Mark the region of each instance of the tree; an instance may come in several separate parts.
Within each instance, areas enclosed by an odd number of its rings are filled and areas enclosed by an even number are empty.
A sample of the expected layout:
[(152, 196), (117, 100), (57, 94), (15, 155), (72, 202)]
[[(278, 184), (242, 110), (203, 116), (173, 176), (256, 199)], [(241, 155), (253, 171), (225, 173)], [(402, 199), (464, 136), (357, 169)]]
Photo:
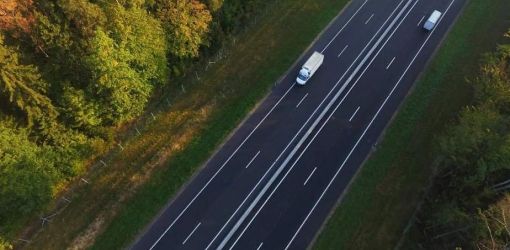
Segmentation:
[(506, 249), (508, 242), (510, 242), (510, 195), (506, 194), (501, 199), (490, 206), (486, 210), (478, 212), (478, 216), (477, 231), (475, 235), (475, 240), (473, 243), (480, 249)]
[(15, 49), (9, 47), (4, 44), (2, 35), (0, 38), (0, 86), (4, 95), (8, 97), (10, 103), (14, 105), (26, 114), (29, 128), (37, 121), (41, 122), (46, 121), (54, 121), (58, 114), (50, 99), (46, 95), (47, 83), (43, 81), (36, 67), (32, 65), (24, 65), (19, 62), (18, 53)]
[(107, 20), (105, 15), (101, 8), (97, 5), (87, 0), (59, 0), (58, 4), (62, 9), (65, 15), (67, 20), (74, 26), (74, 30), (81, 34), (83, 39), (89, 39), (94, 36), (96, 28), (104, 26)]
[(210, 13), (205, 5), (196, 0), (159, 0), (156, 5), (157, 5), (158, 16), (162, 22), (167, 34), (166, 35), (169, 46), (169, 52), (174, 56), (179, 58), (194, 57), (198, 56), (200, 46), (207, 44), (207, 36), (212, 18)]
[(21, 34), (30, 34), (35, 18), (33, 10), (33, 0), (2, 0), (0, 7), (0, 30), (11, 31), (17, 36)]
[(85, 59), (93, 76), (93, 80), (96, 84), (89, 86), (89, 90), (99, 99), (102, 104), (100, 112), (104, 118), (112, 123), (128, 120), (141, 113), (152, 89), (151, 85), (145, 83), (137, 72), (131, 68), (127, 60), (130, 56), (129, 52), (124, 49), (117, 46), (114, 40), (101, 30), (98, 30), (92, 42), (92, 54)]
[(167, 48), (163, 29), (158, 20), (151, 17), (143, 10), (135, 7), (129, 9), (116, 5), (105, 8), (106, 15), (110, 21), (105, 30), (99, 27), (90, 43), (90, 53), (84, 60), (92, 76), (91, 83), (86, 90), (92, 98), (97, 101), (98, 105), (90, 106), (88, 114), (92, 114), (92, 109), (99, 108), (95, 113), (104, 121), (113, 124), (131, 119), (143, 111), (154, 86), (165, 83), (167, 79), (167, 62), (166, 58)]
[(54, 183), (56, 175), (53, 168), (53, 163), (46, 157), (53, 151), (49, 148), (41, 148), (29, 141), (27, 130), (16, 128), (13, 122), (2, 120), (0, 123), (0, 224), (8, 226), (13, 221), (39, 210), (51, 200), (52, 196), (52, 186)]
[(123, 59), (129, 64), (132, 69), (138, 73), (143, 80), (153, 85), (164, 84), (167, 79), (167, 60), (166, 56), (168, 47), (165, 38), (165, 33), (163, 28), (158, 20), (150, 16), (145, 10), (135, 7), (128, 9), (118, 6), (113, 6), (106, 9), (110, 21), (108, 27), (109, 34), (119, 49), (125, 51), (125, 56)]
[(80, 129), (89, 132), (91, 132), (102, 125), (102, 120), (100, 116), (100, 112), (101, 108), (99, 106), (94, 100), (90, 100), (85, 93), (85, 91), (70, 86), (70, 84), (66, 84), (63, 88), (63, 92), (60, 101), (61, 110), (66, 119), (67, 123), (71, 128)]

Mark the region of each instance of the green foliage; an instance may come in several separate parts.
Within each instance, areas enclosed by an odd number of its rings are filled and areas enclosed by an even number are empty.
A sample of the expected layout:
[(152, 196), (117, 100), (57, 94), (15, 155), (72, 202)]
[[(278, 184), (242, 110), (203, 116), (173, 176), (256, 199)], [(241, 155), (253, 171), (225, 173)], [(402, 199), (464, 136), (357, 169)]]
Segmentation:
[(205, 5), (196, 0), (167, 0), (165, 1), (157, 1), (157, 6), (158, 16), (162, 22), (167, 34), (167, 39), (169, 46), (169, 53), (178, 58), (193, 57), (198, 56), (200, 46), (207, 44), (206, 38), (208, 33), (210, 24), (212, 20), (211, 14)]
[(56, 190), (65, 187), (68, 181), (85, 171), (85, 160), (97, 150), (103, 152), (107, 151), (106, 145), (113, 140), (116, 127), (135, 118), (143, 112), (154, 90), (171, 82), (170, 76), (176, 77), (185, 76), (200, 53), (213, 54), (221, 45), (230, 31), (220, 23), (225, 10), (241, 11), (237, 13), (228, 12), (233, 22), (227, 25), (233, 30), (245, 23), (236, 21), (250, 16), (258, 4), (269, 0), (234, 1), (241, 8), (228, 8), (222, 0), (70, 0), (30, 1), (10, 0), (1, 8), (13, 13), (19, 12), (16, 18), (5, 17), (0, 20), (0, 119), (0, 222), (2, 229), (9, 228), (44, 208), (50, 201)]
[(64, 86), (61, 101), (62, 112), (67, 119), (68, 123), (70, 127), (78, 129), (82, 129), (86, 131), (93, 131), (99, 127), (102, 123), (102, 119), (99, 113), (101, 109), (98, 104), (92, 101), (88, 100), (86, 94), (85, 96), (85, 91), (66, 85), (68, 86)]
[(56, 178), (57, 174), (49, 157), (53, 153), (51, 149), (46, 147), (40, 147), (29, 141), (28, 132), (24, 129), (19, 129), (15, 128), (12, 122), (7, 122), (3, 121), (0, 125), (0, 225), (9, 225), (14, 221), (41, 209), (41, 207), (48, 203), (52, 196), (52, 186)]
[(167, 76), (168, 72), (166, 55), (167, 51), (167, 46), (165, 38), (165, 33), (159, 21), (149, 15), (145, 10), (138, 8), (125, 9), (120, 7), (107, 8), (110, 22), (109, 29), (111, 37), (113, 38), (118, 49), (123, 51), (125, 56), (124, 60), (128, 63), (131, 68), (137, 72), (142, 80), (152, 85), (163, 84), (167, 81)]
[[(502, 225), (500, 219), (505, 216), (504, 212), (510, 208), (508, 196), (498, 203), (499, 196), (493, 189), (493, 185), (508, 179), (510, 174), (510, 50), (508, 45), (499, 46), (497, 53), (486, 56), (486, 62), (481, 68), (480, 76), (472, 82), (475, 88), (476, 104), (465, 108), (460, 114), (458, 123), (450, 129), (439, 141), (442, 158), (441, 165), (434, 186), (421, 217), (424, 222), (421, 226), (427, 235), (437, 236), (425, 240), (424, 244), (431, 248), (462, 246), (469, 248), (481, 248), (488, 247), (492, 249), (497, 249), (501, 242), (507, 242), (510, 236), (504, 228), (508, 225)], [(486, 206), (491, 207), (485, 211)]]
[(10, 103), (14, 105), (26, 114), (29, 128), (33, 125), (34, 121), (42, 122), (48, 120), (42, 118), (48, 118), (53, 121), (58, 114), (50, 99), (46, 95), (47, 83), (43, 81), (36, 67), (32, 65), (24, 65), (19, 62), (18, 53), (16, 50), (5, 45), (3, 38), (0, 34), (0, 86), (2, 89), (3, 95), (8, 97)]
[(126, 50), (117, 46), (114, 40), (101, 30), (97, 30), (95, 38), (91, 41), (92, 47), (92, 53), (86, 58), (86, 62), (89, 66), (92, 73), (95, 84), (89, 87), (89, 91), (96, 95), (100, 101), (102, 109), (100, 115), (112, 124), (132, 118), (136, 115), (141, 113), (152, 89), (151, 85), (145, 83), (137, 72), (131, 68), (127, 60), (130, 56)]

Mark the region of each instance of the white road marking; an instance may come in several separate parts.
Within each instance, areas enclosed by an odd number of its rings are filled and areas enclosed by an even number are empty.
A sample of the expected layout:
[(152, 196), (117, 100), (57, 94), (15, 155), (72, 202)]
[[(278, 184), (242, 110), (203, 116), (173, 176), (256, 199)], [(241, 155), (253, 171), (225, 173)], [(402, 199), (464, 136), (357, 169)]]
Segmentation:
[(365, 5), (368, 1), (369, 0), (365, 0), (365, 1), (357, 10), (350, 18), (342, 27), (328, 43), (323, 49), (321, 52), (321, 53), (325, 53), (324, 52), (331, 44), (344, 29), (350, 22), (358, 13)]
[(253, 156), (251, 160), (249, 162), (245, 167), (246, 168), (248, 168), (259, 154), (260, 154), (261, 151), (260, 150), (254, 155), (256, 156)]
[(444, 14), (440, 19), (437, 24), (429, 35), (413, 58), (412, 60), (391, 91), (382, 104), (379, 108), (375, 115), (362, 134), (340, 167), (330, 181), (326, 187), (326, 188), (321, 194), (319, 198), (314, 205), (303, 221), (300, 226), (286, 246), (285, 250), (289, 248), (291, 244), (306, 222), (315, 209), (318, 203), (320, 202), (324, 195), (328, 190), (335, 179), (344, 166), (359, 143), (373, 123), (384, 106), (387, 102), (410, 68), (427, 43), (430, 38), (436, 29), (436, 27), (440, 24), (444, 17), (451, 7), (455, 0), (452, 1), (444, 13)]
[(360, 110), (360, 106), (359, 105), (353, 114), (352, 114), (349, 120), (350, 123), (356, 115), (359, 110)]
[(342, 51), (338, 54), (337, 58), (339, 58), (345, 51), (349, 46), (350, 45), (346, 45)]
[[(400, 18), (412, 1), (410, 0), (405, 5), (400, 11), (369, 51), (340, 89), (319, 115), (319, 116), (310, 127), (283, 162), (263, 188), (251, 203), (249, 207), (245, 211), (219, 245), (217, 249), (223, 249), (233, 235), (251, 212), (255, 206), (287, 165), (302, 145), (326, 114), (343, 92), (343, 91), (361, 69), (369, 58), (377, 48)], [(230, 249), (232, 249), (239, 238), (236, 240)]]
[(309, 175), (303, 184), (304, 187), (315, 172), (317, 168), (316, 166)]
[(365, 23), (365, 25), (369, 23), (372, 18), (373, 18), (374, 14), (373, 14), (365, 21), (364, 25)]
[(256, 250), (260, 250), (263, 244), (263, 242), (261, 242), (259, 246), (258, 246)]
[[(376, 58), (388, 42), (392, 37), (396, 31), (407, 17), (410, 12), (408, 12), (406, 16), (402, 19), (397, 27), (383, 45), (365, 69), (357, 79), (355, 83), (351, 87), (347, 93), (329, 116), (325, 122), (314, 136), (303, 150), (296, 160), (283, 177), (277, 185), (263, 203), (249, 222), (245, 227), (234, 243), (230, 249), (232, 249), (241, 237), (242, 237), (253, 221), (258, 215), (275, 192), (286, 178), (288, 174), (292, 171), (294, 167), (302, 156), (307, 150), (308, 148), (325, 126), (333, 115), (344, 101), (357, 83), (366, 72)], [(411, 9), (415, 7), (416, 3), (415, 3)], [(390, 17), (394, 14), (392, 13)]]
[(419, 21), (417, 24), (417, 27), (420, 26), (421, 22), (425, 19), (426, 16), (424, 15)]
[(386, 70), (388, 70), (396, 58), (397, 57), (393, 57), (393, 58), (386, 67)]
[(297, 109), (300, 105), (305, 99), (309, 94), (310, 93), (306, 93), (296, 106)]
[(293, 87), (295, 85), (291, 85), (285, 93), (280, 98), (263, 118), (241, 143), (229, 157), (206, 183), (201, 189), (186, 206), (172, 222), (165, 230), (150, 248), (152, 250), (159, 242), (164, 236), (173, 226), (187, 210), (191, 205), (212, 181), (227, 164), (251, 136), (260, 126), (274, 110), (279, 104), (283, 100)]
[(183, 246), (189, 239), (198, 228), (201, 224), (201, 222), (199, 222), (193, 230), (186, 238), (182, 243)]

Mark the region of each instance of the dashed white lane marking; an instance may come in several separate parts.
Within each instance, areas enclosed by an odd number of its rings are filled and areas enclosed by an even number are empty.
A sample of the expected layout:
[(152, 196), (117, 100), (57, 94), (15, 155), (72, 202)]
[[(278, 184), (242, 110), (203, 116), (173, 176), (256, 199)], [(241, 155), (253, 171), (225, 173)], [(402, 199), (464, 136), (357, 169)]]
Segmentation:
[(306, 98), (309, 94), (310, 93), (306, 93), (296, 106), (297, 109)]
[(360, 109), (360, 107), (359, 105), (353, 114), (352, 114), (349, 120), (350, 123), (356, 115)]
[(263, 244), (263, 242), (261, 242), (257, 249), (258, 250), (260, 250)]
[(425, 18), (427, 16), (424, 15), (419, 21), (417, 24), (417, 26), (421, 26), (420, 25)]
[(365, 22), (365, 24), (368, 24), (373, 17), (374, 15), (373, 13)]
[(262, 151), (259, 150), (252, 158), (249, 162), (245, 167), (246, 168), (248, 168), (260, 153)]
[(342, 51), (338, 54), (337, 58), (339, 58), (345, 51), (349, 46), (350, 45), (346, 45)]
[(388, 70), (396, 58), (397, 57), (393, 57), (393, 58), (386, 67), (386, 70)]
[(345, 28), (358, 13), (365, 5), (368, 1), (369, 0), (365, 0), (364, 2), (357, 10), (349, 19), (335, 35), (328, 43), (323, 49), (321, 52), (322, 54), (326, 50), (337, 37)]
[(316, 166), (309, 175), (303, 184), (304, 187), (315, 172), (317, 168)]
[(201, 223), (200, 221), (192, 231), (186, 238), (182, 243), (183, 246), (189, 239), (198, 228), (201, 224)]

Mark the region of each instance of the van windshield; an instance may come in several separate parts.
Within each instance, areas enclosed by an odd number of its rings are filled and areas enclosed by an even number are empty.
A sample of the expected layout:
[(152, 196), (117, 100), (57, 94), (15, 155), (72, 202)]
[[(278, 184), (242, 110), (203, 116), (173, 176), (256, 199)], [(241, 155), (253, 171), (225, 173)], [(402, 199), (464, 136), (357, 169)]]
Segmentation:
[(306, 81), (307, 80), (307, 76), (300, 74), (298, 74), (298, 78), (301, 80)]

